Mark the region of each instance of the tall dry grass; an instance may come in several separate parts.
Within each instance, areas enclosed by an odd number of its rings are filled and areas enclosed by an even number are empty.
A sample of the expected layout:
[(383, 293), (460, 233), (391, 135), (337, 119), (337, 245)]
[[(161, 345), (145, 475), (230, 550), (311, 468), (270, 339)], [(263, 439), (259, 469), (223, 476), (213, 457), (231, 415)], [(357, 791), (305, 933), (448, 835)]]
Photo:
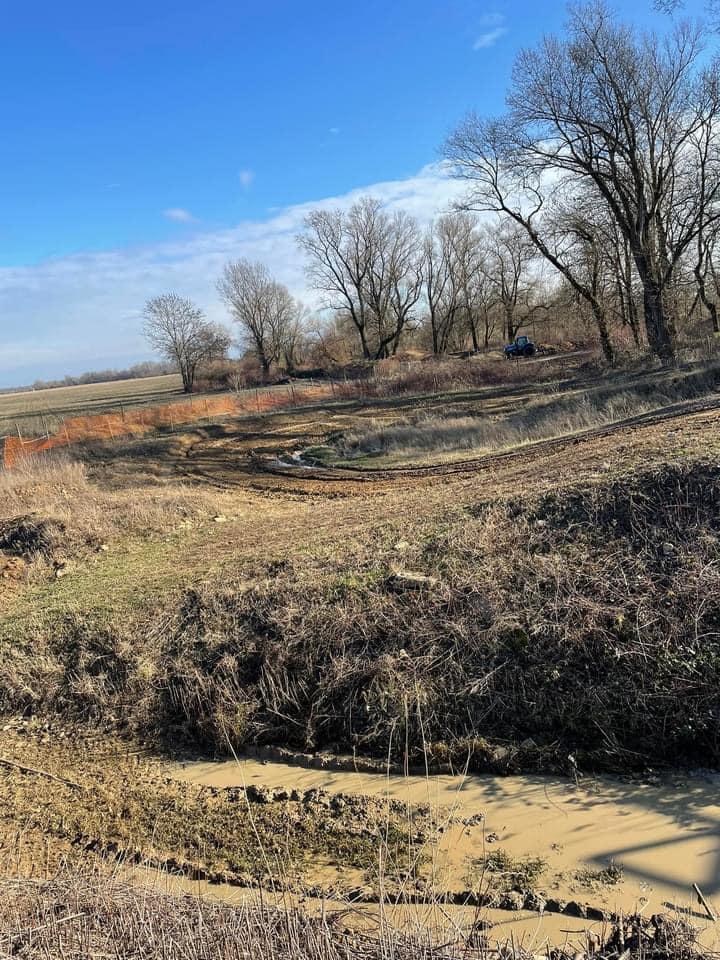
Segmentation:
[(503, 417), (438, 415), (422, 413), (390, 423), (370, 420), (362, 429), (347, 432), (337, 444), (340, 453), (347, 457), (388, 453), (407, 457), (432, 451), (442, 452), (463, 451), (492, 452), (544, 439), (567, 435), (641, 415), (671, 404), (707, 395), (715, 391), (720, 381), (720, 367), (711, 367), (654, 383), (645, 381), (609, 384), (597, 389), (566, 394), (528, 403), (524, 408)]
[(564, 960), (591, 955), (600, 960), (614, 960), (621, 955), (626, 960), (700, 960), (704, 956), (688, 923), (663, 917), (629, 917), (622, 930), (609, 925), (600, 936), (588, 936), (585, 951), (571, 940), (563, 947), (548, 947), (539, 953), (515, 939), (491, 948), (480, 924), (463, 929), (448, 919), (444, 938), (424, 923), (422, 917), (409, 915), (400, 930), (379, 914), (374, 923), (364, 922), (349, 908), (327, 906), (316, 917), (288, 904), (263, 903), (262, 899), (241, 906), (229, 906), (205, 897), (181, 896), (135, 887), (116, 877), (71, 875), (45, 882), (0, 880), (0, 956), (48, 960), (111, 958), (115, 960), (313, 960), (488, 960), (499, 957), (508, 960), (536, 960), (537, 956)]
[(429, 933), (401, 933), (386, 925), (379, 933), (343, 933), (327, 917), (315, 919), (296, 909), (252, 904), (235, 907), (190, 896), (176, 896), (136, 888), (117, 879), (108, 882), (107, 878), (85, 879), (80, 877), (41, 884), (0, 882), (0, 949), (5, 956), (42, 957), (112, 957), (116, 960), (210, 960), (249, 960), (262, 957), (277, 960), (412, 960), (458, 960), (463, 956), (478, 957), (483, 954), (458, 947), (433, 947)]
[(385, 369), (373, 367), (372, 375), (335, 384), (334, 391), (337, 398), (348, 399), (364, 398), (373, 399), (383, 399), (396, 397), (428, 395), (501, 386), (513, 387), (525, 384), (552, 381), (571, 373), (573, 369), (569, 362), (559, 357), (541, 364), (529, 363), (510, 363), (494, 358), (478, 358), (470, 360), (448, 359), (396, 364)]
[(24, 458), (10, 470), (0, 471), (0, 520), (26, 515), (56, 523), (65, 528), (68, 547), (96, 546), (104, 541), (128, 535), (147, 536), (172, 530), (185, 520), (218, 512), (217, 507), (223, 495), (213, 491), (187, 487), (177, 482), (114, 490), (106, 489), (89, 479), (87, 468), (67, 451), (57, 450)]

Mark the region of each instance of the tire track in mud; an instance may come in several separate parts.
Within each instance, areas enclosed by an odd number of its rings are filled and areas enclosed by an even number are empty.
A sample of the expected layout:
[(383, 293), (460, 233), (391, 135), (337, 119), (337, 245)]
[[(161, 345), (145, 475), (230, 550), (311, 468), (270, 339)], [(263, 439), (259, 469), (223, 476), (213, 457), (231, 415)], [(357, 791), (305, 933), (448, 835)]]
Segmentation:
[[(584, 442), (602, 438), (636, 427), (651, 426), (674, 419), (683, 414), (695, 414), (720, 409), (720, 397), (709, 400), (682, 402), (599, 427), (592, 428), (573, 434), (536, 441), (508, 451), (493, 453), (463, 460), (424, 466), (411, 466), (377, 468), (369, 467), (360, 469), (349, 466), (338, 466), (331, 468), (305, 468), (309, 479), (324, 481), (375, 482), (406, 478), (420, 479), (475, 472), (491, 464), (518, 459), (526, 458), (565, 446), (573, 446)], [(258, 469), (284, 476), (294, 476), (298, 468), (277, 466), (257, 460)]]
[[(432, 486), (441, 479), (466, 481), (483, 472), (491, 482), (498, 479), (496, 472), (505, 470), (526, 479), (544, 463), (570, 448), (588, 445), (591, 451), (593, 442), (626, 435), (630, 439), (642, 432), (670, 422), (704, 413), (716, 413), (720, 408), (720, 396), (698, 400), (679, 402), (642, 414), (573, 434), (541, 440), (508, 450), (450, 462), (412, 466), (359, 468), (351, 466), (322, 467), (281, 465), (277, 459), (278, 453), (289, 445), (296, 445), (299, 437), (315, 440), (319, 434), (308, 434), (303, 423), (296, 432), (289, 429), (273, 433), (278, 440), (284, 433), (288, 441), (281, 447), (275, 447), (271, 455), (249, 444), (262, 439), (266, 449), (273, 434), (260, 434), (256, 431), (205, 441), (199, 440), (190, 447), (177, 469), (187, 479), (206, 483), (218, 489), (244, 489), (257, 493), (305, 499), (317, 496), (322, 499), (358, 497), (375, 499), (380, 493), (400, 493), (404, 490), (417, 488), (419, 482), (427, 481)], [(570, 460), (566, 466), (572, 474), (574, 466)]]

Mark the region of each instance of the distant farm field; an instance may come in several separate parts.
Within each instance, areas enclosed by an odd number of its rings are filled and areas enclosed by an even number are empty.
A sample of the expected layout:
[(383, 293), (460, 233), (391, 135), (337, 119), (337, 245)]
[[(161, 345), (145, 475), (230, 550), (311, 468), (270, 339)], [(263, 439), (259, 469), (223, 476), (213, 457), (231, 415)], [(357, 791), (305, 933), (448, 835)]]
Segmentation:
[(0, 436), (14, 433), (19, 429), (25, 435), (37, 434), (55, 430), (62, 419), (66, 417), (105, 412), (119, 408), (161, 403), (182, 396), (181, 377), (176, 374), (57, 388), (0, 395)]

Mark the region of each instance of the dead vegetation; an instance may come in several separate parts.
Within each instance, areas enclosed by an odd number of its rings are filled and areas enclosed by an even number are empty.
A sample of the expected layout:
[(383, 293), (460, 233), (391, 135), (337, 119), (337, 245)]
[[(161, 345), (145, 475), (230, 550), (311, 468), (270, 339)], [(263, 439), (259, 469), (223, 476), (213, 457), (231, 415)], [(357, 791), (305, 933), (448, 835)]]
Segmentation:
[(37, 520), (30, 516), (20, 516), (0, 521), (0, 550), (7, 554), (29, 560), (40, 557), (50, 561), (64, 532), (64, 528), (61, 524), (46, 520)]
[[(719, 622), (720, 473), (713, 463), (692, 463), (547, 495), (538, 501), (476, 504), (458, 521), (428, 527), (399, 554), (391, 542), (371, 536), (355, 559), (279, 563), (250, 581), (214, 583), (170, 598), (165, 608), (133, 621), (101, 622), (70, 612), (61, 624), (29, 630), (21, 642), (0, 648), (0, 708), (4, 712), (62, 713), (80, 718), (118, 722), (160, 742), (190, 741), (219, 751), (252, 743), (289, 745), (300, 749), (363, 753), (412, 763), (465, 764), (476, 770), (569, 769), (575, 764), (619, 771), (643, 766), (647, 761), (710, 765), (720, 762), (720, 727), (715, 692), (720, 681)], [(431, 578), (410, 589), (398, 585), (398, 567)]]
[[(9, 955), (26, 958), (114, 956), (118, 960), (199, 960), (206, 957), (235, 960), (253, 957), (272, 957), (276, 960), (485, 960), (500, 956), (526, 960), (539, 954), (518, 941), (491, 947), (482, 920), (462, 930), (456, 927), (449, 936), (438, 937), (419, 923), (409, 923), (399, 930), (381, 918), (376, 925), (363, 924), (346, 908), (324, 911), (316, 918), (287, 904), (252, 902), (236, 906), (129, 885), (117, 876), (66, 873), (46, 882), (0, 881), (0, 948)], [(584, 944), (569, 943), (546, 954), (558, 960), (587, 955), (606, 960), (622, 956), (629, 960), (700, 960), (705, 955), (698, 945), (693, 927), (681, 920), (656, 915), (650, 918), (630, 917), (598, 934), (587, 934)]]
[(403, 458), (452, 451), (470, 450), (486, 452), (516, 447), (525, 443), (570, 434), (593, 427), (620, 421), (675, 403), (703, 396), (716, 390), (720, 379), (720, 367), (709, 366), (655, 382), (649, 381), (610, 383), (590, 390), (568, 391), (556, 397), (536, 399), (502, 416), (487, 414), (480, 405), (472, 415), (457, 416), (451, 411), (423, 411), (391, 421), (370, 421), (358, 429), (347, 431), (335, 444), (338, 455), (347, 458), (369, 455), (392, 454)]
[(222, 494), (184, 487), (176, 483), (155, 483), (129, 489), (105, 489), (89, 480), (86, 467), (63, 451), (54, 451), (24, 459), (12, 470), (0, 471), (0, 571), (11, 557), (23, 562), (23, 576), (40, 579), (67, 562), (91, 559), (114, 542), (135, 537), (144, 540), (161, 537), (195, 519), (211, 517), (221, 510), (223, 502)]

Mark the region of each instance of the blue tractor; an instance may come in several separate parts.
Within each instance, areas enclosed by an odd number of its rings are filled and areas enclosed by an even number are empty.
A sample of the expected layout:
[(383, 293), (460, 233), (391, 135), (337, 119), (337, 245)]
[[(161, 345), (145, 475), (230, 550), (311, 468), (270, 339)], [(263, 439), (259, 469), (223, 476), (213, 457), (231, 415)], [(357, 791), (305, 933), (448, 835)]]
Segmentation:
[(509, 344), (504, 347), (504, 354), (506, 359), (518, 359), (522, 357), (531, 357), (535, 355), (537, 351), (536, 344), (525, 335), (516, 337), (513, 343)]

